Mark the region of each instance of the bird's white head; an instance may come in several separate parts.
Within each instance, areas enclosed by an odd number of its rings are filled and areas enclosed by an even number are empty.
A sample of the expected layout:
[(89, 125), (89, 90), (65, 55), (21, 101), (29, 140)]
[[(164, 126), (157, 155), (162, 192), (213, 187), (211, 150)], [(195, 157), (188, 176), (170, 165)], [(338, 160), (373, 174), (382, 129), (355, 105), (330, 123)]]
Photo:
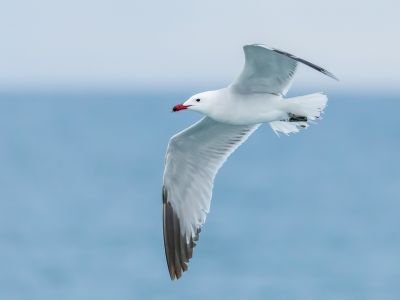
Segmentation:
[(200, 112), (207, 115), (213, 105), (213, 104), (215, 100), (215, 91), (208, 91), (191, 96), (189, 99), (182, 104), (178, 104), (173, 107), (172, 111), (175, 112), (187, 109), (195, 111)]

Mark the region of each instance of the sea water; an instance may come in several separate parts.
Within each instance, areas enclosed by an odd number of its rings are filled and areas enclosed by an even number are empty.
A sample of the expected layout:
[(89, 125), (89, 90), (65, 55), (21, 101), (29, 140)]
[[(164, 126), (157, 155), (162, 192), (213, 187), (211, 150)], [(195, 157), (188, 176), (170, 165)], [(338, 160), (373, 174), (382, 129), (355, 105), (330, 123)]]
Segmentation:
[(170, 282), (164, 255), (161, 218), (161, 189), (165, 149), (170, 136), (201, 117), (192, 112), (170, 113), (171, 107), (185, 99), (194, 91), (158, 92), (4, 92), (0, 94), (0, 300), (25, 299), (56, 300), (115, 299), (349, 299), (400, 299), (400, 94), (383, 95), (352, 92), (331, 95), (324, 119), (297, 135), (277, 137), (268, 126), (262, 126), (228, 161), (216, 178), (212, 206), (187, 272), (179, 281)]

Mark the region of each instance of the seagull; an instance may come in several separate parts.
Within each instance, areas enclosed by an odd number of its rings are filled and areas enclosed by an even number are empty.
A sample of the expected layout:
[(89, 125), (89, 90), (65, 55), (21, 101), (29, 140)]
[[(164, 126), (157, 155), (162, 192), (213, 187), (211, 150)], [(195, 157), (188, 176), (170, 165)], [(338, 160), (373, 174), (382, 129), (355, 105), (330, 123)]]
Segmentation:
[(285, 98), (299, 63), (306, 65), (338, 81), (332, 73), (310, 62), (286, 52), (260, 44), (244, 45), (245, 64), (241, 73), (234, 82), (227, 87), (218, 90), (202, 92), (191, 97), (185, 102), (174, 106), (172, 111), (193, 110), (205, 116), (194, 124), (173, 136), (169, 141), (166, 154), (162, 189), (164, 246), (168, 269), (171, 280), (179, 279), (187, 269), (200, 232), (210, 208), (214, 178), (226, 159), (263, 123), (268, 123), (275, 133), (289, 135), (309, 126), (310, 122), (319, 119), (327, 103), (327, 98), (322, 92), (298, 97)]

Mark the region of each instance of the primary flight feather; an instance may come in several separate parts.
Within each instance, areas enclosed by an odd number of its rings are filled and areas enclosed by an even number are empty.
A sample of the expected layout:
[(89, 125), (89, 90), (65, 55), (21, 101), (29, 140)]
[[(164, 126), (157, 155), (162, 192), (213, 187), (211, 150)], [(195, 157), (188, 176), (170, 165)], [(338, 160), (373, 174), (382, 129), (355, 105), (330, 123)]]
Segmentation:
[(302, 128), (308, 127), (310, 120), (318, 119), (327, 103), (327, 97), (319, 93), (293, 98), (284, 98), (291, 84), (299, 62), (304, 64), (332, 78), (337, 79), (332, 73), (312, 63), (283, 51), (258, 44), (244, 46), (245, 64), (241, 73), (231, 85), (223, 89), (196, 94), (183, 103), (173, 107), (173, 111), (194, 110), (205, 115), (200, 121), (173, 136), (169, 142), (165, 160), (162, 194), (163, 206), (163, 223), (164, 245), (168, 268), (171, 279), (178, 279), (187, 268), (202, 226), (205, 222), (210, 207), (214, 179), (219, 169), (230, 155), (263, 123), (269, 123), (274, 132), (287, 134), (297, 132)]

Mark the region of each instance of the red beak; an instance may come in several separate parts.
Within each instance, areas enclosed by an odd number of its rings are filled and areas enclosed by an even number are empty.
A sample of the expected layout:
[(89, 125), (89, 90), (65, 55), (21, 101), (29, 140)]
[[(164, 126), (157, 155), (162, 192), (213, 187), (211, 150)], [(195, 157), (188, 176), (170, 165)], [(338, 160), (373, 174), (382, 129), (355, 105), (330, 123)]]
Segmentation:
[(182, 104), (178, 104), (174, 106), (172, 110), (174, 112), (175, 112), (186, 109), (191, 105), (187, 105), (187, 106)]

